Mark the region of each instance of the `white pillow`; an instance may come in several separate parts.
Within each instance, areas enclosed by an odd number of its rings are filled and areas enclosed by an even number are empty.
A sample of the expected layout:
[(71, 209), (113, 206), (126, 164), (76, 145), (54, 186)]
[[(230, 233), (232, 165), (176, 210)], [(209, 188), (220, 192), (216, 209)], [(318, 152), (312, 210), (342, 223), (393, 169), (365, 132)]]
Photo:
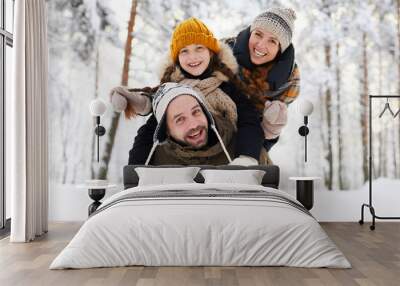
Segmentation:
[(194, 179), (201, 168), (197, 167), (189, 167), (167, 168), (152, 168), (138, 167), (134, 169), (137, 173), (139, 178), (138, 186), (159, 185), (170, 184), (174, 184), (195, 183)]
[(211, 169), (205, 170), (200, 171), (201, 175), (205, 178), (205, 183), (229, 183), (244, 184), (257, 185), (261, 185), (264, 176), (266, 172), (262, 170), (226, 170)]

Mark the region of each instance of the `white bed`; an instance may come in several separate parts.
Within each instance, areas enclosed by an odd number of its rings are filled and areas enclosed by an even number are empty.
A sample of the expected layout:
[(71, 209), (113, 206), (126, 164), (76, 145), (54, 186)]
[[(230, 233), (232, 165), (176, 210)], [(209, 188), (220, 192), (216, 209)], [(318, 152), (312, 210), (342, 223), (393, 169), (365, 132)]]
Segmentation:
[(282, 191), (263, 186), (230, 184), (205, 184), (191, 183), (156, 186), (141, 186), (130, 188), (115, 195), (106, 200), (95, 214), (87, 220), (72, 240), (50, 265), (50, 269), (108, 267), (135, 265), (158, 266), (278, 266), (350, 268), (350, 263), (327, 235), (315, 219), (293, 198)]

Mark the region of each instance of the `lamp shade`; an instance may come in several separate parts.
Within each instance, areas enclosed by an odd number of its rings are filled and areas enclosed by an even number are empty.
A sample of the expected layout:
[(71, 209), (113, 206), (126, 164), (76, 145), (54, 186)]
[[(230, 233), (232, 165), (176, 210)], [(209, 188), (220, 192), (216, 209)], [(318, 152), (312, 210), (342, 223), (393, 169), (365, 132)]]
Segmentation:
[(92, 116), (102, 116), (105, 112), (107, 108), (106, 109), (106, 105), (103, 100), (99, 99), (95, 99), (90, 102), (89, 109)]
[(308, 100), (303, 99), (299, 104), (298, 108), (300, 113), (304, 116), (309, 116), (313, 111), (313, 103)]

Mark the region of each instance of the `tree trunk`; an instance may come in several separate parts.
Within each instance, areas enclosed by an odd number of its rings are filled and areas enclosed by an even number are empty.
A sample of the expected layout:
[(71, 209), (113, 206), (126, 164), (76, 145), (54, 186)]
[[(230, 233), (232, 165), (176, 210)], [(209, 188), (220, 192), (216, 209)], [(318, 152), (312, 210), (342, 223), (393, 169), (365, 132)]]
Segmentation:
[[(397, 84), (398, 84), (397, 89), (397, 95), (399, 95), (400, 97), (400, 0), (397, 0), (397, 38), (398, 42), (397, 57), (397, 64), (398, 72), (397, 79), (398, 77)], [(397, 164), (397, 168), (396, 172), (398, 177), (400, 177), (400, 169), (398, 165)], [(398, 143), (400, 146), (400, 132), (398, 132), (399, 136), (398, 137)], [(399, 150), (399, 146), (398, 146), (394, 149)], [(399, 117), (399, 125), (400, 123), (400, 115)], [(397, 130), (400, 128), (396, 128)], [(399, 154), (400, 152), (400, 151), (398, 152)], [(400, 158), (400, 153), (399, 156)]]
[[(97, 159), (96, 152), (97, 154), (97, 148), (96, 140), (97, 136), (94, 132), (96, 126), (96, 122), (94, 119), (93, 121), (92, 137), (91, 160), (92, 160), (91, 167), (91, 178), (94, 179), (96, 178), (96, 173), (95, 166)], [(99, 71), (99, 48), (100, 42), (99, 40), (96, 51), (95, 73), (95, 95), (94, 99), (98, 98), (98, 91)]]
[(386, 149), (384, 147), (384, 138), (385, 138), (383, 129), (382, 128), (379, 132), (379, 138), (378, 136), (379, 142), (379, 166), (378, 171), (379, 177), (385, 177), (385, 164), (386, 166), (385, 153)]
[[(118, 127), (120, 117), (121, 113), (114, 112), (112, 117), (111, 124), (108, 131), (105, 146), (105, 150), (101, 159), (101, 163), (98, 176), (99, 179), (107, 179), (108, 168), (112, 153), (112, 149), (114, 145), (116, 132)], [(130, 59), (132, 52), (133, 31), (135, 23), (136, 12), (137, 4), (138, 0), (133, 0), (130, 13), (130, 18), (128, 24), (127, 38), (125, 46), (124, 63), (123, 67), (121, 85), (126, 86), (128, 85), (129, 71)]]
[[(322, 167), (324, 179), (324, 184), (325, 186), (329, 186), (331, 185), (331, 181), (329, 175), (329, 171), (325, 164)], [(320, 132), (321, 137), (321, 141), (323, 144), (323, 152), (325, 153), (327, 148), (329, 144), (328, 143), (327, 136), (325, 136), (324, 130), (328, 130), (328, 128), (320, 128), (322, 129)], [(323, 93), (323, 88), (321, 85), (319, 88), (318, 98), (320, 98), (320, 106), (325, 107), (326, 105), (326, 99)], [(321, 118), (321, 126), (325, 127), (324, 126), (327, 121), (326, 116), (326, 108), (320, 108)]]
[[(333, 186), (333, 150), (332, 145), (333, 147), (332, 140), (332, 114), (331, 110), (332, 104), (332, 95), (330, 86), (328, 85), (326, 89), (325, 96), (326, 100), (325, 101), (326, 116), (327, 128), (327, 136), (326, 140), (327, 152), (325, 157), (328, 163), (328, 176), (327, 185), (326, 185), (329, 190), (332, 190)], [(324, 48), (325, 52), (325, 63), (329, 71), (331, 68), (331, 46), (327, 43)]]
[(368, 69), (367, 46), (367, 37), (366, 32), (363, 32), (362, 39), (362, 69), (363, 69), (362, 73), (361, 82), (362, 89), (360, 101), (361, 107), (361, 123), (360, 121), (362, 132), (362, 153), (363, 151), (362, 160), (363, 181), (365, 182), (369, 179), (368, 166), (368, 155), (369, 157), (368, 150), (369, 143), (368, 136), (368, 129), (369, 125), (368, 120), (368, 102), (369, 98), (368, 79)]
[(392, 178), (394, 178), (395, 179), (397, 175), (397, 162), (396, 157), (397, 151), (396, 153), (398, 147), (396, 140), (396, 133), (392, 133), (391, 136), (392, 149), (392, 153), (391, 157), (393, 158), (393, 165)]
[[(384, 161), (383, 157), (386, 150), (384, 143), (385, 144), (383, 133), (384, 134), (381, 121), (378, 121), (379, 125), (378, 142), (377, 141), (378, 147), (378, 164), (376, 170), (377, 171), (373, 173), (374, 178), (382, 177), (384, 165), (382, 165), (383, 160)], [(383, 80), (382, 78), (383, 74), (382, 57), (382, 51), (383, 50), (379, 49), (378, 54), (378, 94), (382, 94), (382, 84)], [(380, 100), (375, 103), (380, 107), (381, 105), (382, 100)]]
[[(379, 129), (379, 133), (376, 132), (370, 135), (377, 139), (373, 142), (377, 142), (373, 145), (378, 147), (373, 149), (371, 155), (373, 155), (376, 150), (378, 155), (379, 156), (372, 156), (372, 165), (373, 167), (372, 171), (372, 175), (374, 179), (380, 177), (382, 173), (382, 165), (381, 167), (382, 156), (381, 158), (382, 152), (387, 148), (382, 148), (384, 143), (382, 135), (382, 120), (377, 120), (376, 124), (373, 124), (373, 126), (377, 126)], [(378, 94), (382, 94), (382, 78), (383, 74), (382, 55), (382, 51), (379, 47), (378, 54)], [(379, 111), (380, 109), (382, 101), (377, 99), (374, 105), (372, 106), (379, 107)], [(382, 21), (382, 19), (379, 20)]]
[(337, 121), (338, 129), (337, 127), (338, 147), (338, 164), (339, 168), (338, 172), (339, 180), (339, 189), (342, 190), (348, 189), (348, 187), (345, 183), (346, 178), (345, 177), (345, 165), (343, 161), (344, 155), (344, 150), (342, 134), (342, 129), (344, 124), (342, 124), (341, 111), (341, 74), (339, 57), (340, 55), (340, 45), (337, 41), (336, 50), (336, 78), (337, 100)]

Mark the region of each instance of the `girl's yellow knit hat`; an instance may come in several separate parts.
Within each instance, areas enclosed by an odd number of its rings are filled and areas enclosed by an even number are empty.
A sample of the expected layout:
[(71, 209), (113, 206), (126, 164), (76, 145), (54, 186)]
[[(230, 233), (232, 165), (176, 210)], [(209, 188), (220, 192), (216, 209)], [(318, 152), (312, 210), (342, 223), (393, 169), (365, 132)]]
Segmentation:
[(213, 33), (209, 30), (205, 24), (198, 19), (194, 18), (189, 18), (189, 19), (182, 21), (175, 29), (172, 36), (171, 41), (170, 49), (172, 58), (175, 63), (177, 59), (180, 50), (186, 46), (193, 44), (200, 44), (205, 46), (217, 54), (220, 50), (218, 40), (214, 37)]

